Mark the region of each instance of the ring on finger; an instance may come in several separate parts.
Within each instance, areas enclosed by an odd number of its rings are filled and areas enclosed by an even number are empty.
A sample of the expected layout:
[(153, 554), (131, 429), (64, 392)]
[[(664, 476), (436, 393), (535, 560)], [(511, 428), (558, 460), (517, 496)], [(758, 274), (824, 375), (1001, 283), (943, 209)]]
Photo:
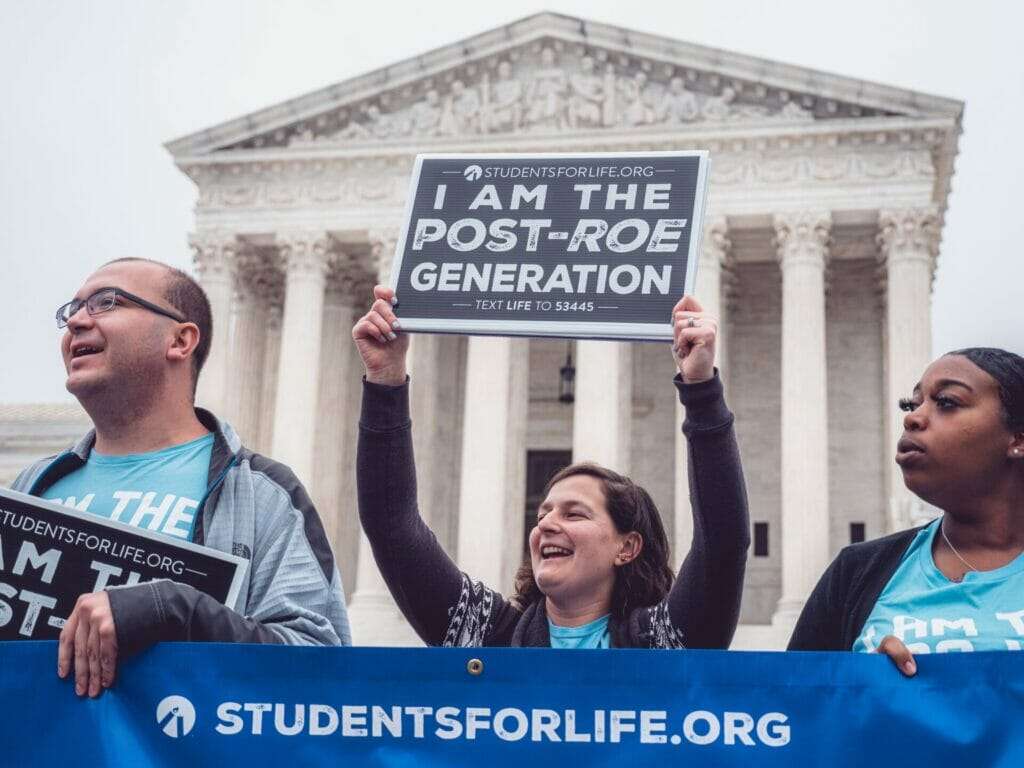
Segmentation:
[(687, 326), (688, 328), (692, 328), (697, 327), (698, 323), (698, 321), (696, 318), (690, 317), (687, 322)]

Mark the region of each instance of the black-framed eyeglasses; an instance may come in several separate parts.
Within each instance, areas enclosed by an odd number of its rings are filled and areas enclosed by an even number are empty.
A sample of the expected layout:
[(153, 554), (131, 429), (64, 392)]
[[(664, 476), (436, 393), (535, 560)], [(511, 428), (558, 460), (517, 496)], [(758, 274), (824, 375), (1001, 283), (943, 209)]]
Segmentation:
[(55, 313), (58, 328), (65, 328), (73, 316), (84, 306), (90, 316), (113, 310), (118, 304), (118, 298), (124, 299), (152, 312), (169, 318), (179, 322), (188, 322), (185, 318), (124, 290), (114, 287), (105, 287), (96, 291), (84, 300), (76, 298), (59, 307)]

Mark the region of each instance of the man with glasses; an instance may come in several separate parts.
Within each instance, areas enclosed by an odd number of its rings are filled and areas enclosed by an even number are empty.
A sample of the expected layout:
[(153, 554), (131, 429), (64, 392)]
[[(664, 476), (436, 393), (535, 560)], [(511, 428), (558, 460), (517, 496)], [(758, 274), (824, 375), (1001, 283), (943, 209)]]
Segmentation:
[(95, 428), (71, 449), (27, 468), (14, 482), (14, 489), (175, 538), (191, 541), (248, 558), (251, 564), (241, 589), (243, 616), (189, 586), (163, 580), (82, 595), (62, 631), (58, 649), (58, 674), (64, 678), (73, 670), (77, 695), (97, 696), (114, 682), (117, 658), (161, 640), (225, 641), (328, 645), (352, 643), (339, 575), (317, 513), (301, 483), (287, 467), (246, 449), (231, 428), (194, 404), (196, 382), (210, 349), (212, 321), (209, 303), (201, 287), (185, 273), (166, 265), (142, 259), (123, 259), (102, 266), (56, 314), (68, 388), (91, 417)]

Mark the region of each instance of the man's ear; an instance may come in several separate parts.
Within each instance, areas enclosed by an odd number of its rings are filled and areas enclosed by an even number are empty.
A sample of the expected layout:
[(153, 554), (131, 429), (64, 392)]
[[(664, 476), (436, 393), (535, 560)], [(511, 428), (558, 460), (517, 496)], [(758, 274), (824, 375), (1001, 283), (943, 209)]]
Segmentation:
[(642, 551), (643, 545), (643, 540), (642, 535), (635, 531), (630, 531), (623, 539), (619, 552), (616, 557), (615, 565), (624, 565), (636, 559)]
[(181, 324), (176, 330), (170, 346), (167, 351), (167, 360), (175, 362), (188, 360), (194, 353), (200, 339), (200, 331), (195, 323), (187, 322)]

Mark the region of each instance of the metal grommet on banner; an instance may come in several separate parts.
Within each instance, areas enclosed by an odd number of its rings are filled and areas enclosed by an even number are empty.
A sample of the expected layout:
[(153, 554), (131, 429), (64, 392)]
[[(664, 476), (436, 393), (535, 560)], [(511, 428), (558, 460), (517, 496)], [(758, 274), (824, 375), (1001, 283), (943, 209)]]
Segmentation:
[(473, 658), (468, 661), (466, 667), (467, 671), (470, 675), (477, 676), (481, 675), (483, 673), (484, 667), (483, 661), (477, 658)]

